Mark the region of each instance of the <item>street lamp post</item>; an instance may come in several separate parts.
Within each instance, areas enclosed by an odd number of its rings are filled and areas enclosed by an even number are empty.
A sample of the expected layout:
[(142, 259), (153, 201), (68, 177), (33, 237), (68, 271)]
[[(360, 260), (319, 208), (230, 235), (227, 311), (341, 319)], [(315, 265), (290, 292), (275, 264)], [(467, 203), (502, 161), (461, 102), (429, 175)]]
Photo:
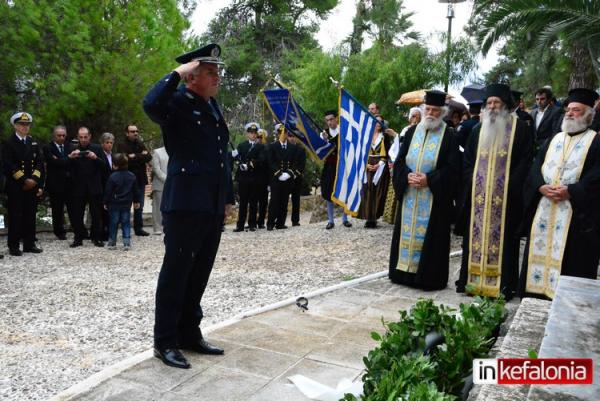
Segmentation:
[(449, 85), (450, 73), (450, 58), (451, 42), (452, 20), (455, 16), (454, 11), (454, 4), (461, 3), (467, 0), (437, 0), (441, 3), (448, 3), (447, 10), (448, 25), (447, 44), (446, 67), (445, 91), (447, 94)]

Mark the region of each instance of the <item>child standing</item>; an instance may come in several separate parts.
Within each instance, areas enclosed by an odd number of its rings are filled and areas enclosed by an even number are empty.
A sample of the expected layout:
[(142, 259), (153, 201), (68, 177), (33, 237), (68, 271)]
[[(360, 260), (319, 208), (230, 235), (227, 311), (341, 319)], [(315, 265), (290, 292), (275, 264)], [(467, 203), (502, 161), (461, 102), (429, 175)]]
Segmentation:
[(106, 185), (104, 197), (104, 207), (109, 213), (109, 240), (108, 245), (109, 249), (115, 249), (118, 225), (121, 224), (124, 247), (125, 250), (129, 250), (131, 245), (130, 238), (130, 230), (131, 208), (133, 202), (134, 209), (140, 208), (140, 200), (142, 195), (136, 183), (136, 178), (134, 174), (128, 170), (128, 159), (123, 153), (114, 154), (113, 161), (113, 169), (116, 169), (110, 176)]

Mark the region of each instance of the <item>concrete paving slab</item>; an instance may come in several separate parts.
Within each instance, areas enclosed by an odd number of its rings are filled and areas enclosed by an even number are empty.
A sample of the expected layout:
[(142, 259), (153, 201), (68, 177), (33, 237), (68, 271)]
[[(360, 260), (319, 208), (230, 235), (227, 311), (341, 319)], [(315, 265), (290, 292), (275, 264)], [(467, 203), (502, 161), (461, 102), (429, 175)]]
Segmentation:
[(373, 302), (369, 305), (370, 307), (396, 313), (401, 310), (408, 310), (417, 302), (413, 299), (402, 296), (398, 296), (384, 295)]
[(225, 340), (239, 344), (247, 345), (251, 341), (265, 335), (265, 331), (269, 330), (270, 326), (253, 319), (245, 319), (230, 325), (222, 328), (211, 334), (209, 339), (214, 339)]
[(359, 290), (365, 291), (369, 291), (380, 295), (387, 294), (385, 293), (397, 285), (392, 282), (386, 277), (375, 280), (373, 280), (368, 282), (362, 283), (352, 288)]
[(294, 306), (275, 310), (258, 315), (253, 319), (258, 322), (263, 323), (273, 327), (301, 332), (326, 336), (331, 336), (335, 334), (339, 331), (339, 321), (328, 317), (324, 317), (313, 314), (309, 311), (303, 313), (298, 307)]
[(354, 368), (359, 370), (365, 368), (362, 359), (374, 347), (366, 344), (350, 343), (342, 341), (335, 341), (333, 338), (332, 340), (322, 344), (314, 349), (314, 350), (305, 357), (308, 359), (346, 367)]
[(335, 365), (330, 363), (326, 363), (307, 359), (303, 359), (303, 360), (289, 369), (279, 378), (275, 381), (284, 384), (289, 383), (288, 377), (299, 374), (304, 376), (330, 387), (336, 387), (339, 382), (340, 381), (345, 378), (352, 380), (356, 379), (361, 374), (362, 370), (353, 368)]
[(309, 398), (305, 397), (291, 382), (285, 383), (279, 381), (270, 383), (261, 389), (247, 400), (249, 401), (310, 401)]
[(309, 309), (308, 313), (325, 317), (338, 319), (347, 321), (356, 318), (368, 306), (342, 301), (333, 298), (331, 299), (324, 299), (311, 303)]
[(248, 345), (258, 348), (300, 357), (305, 356), (321, 344), (326, 341), (328, 337), (315, 334), (295, 331), (272, 328), (270, 332), (266, 332), (259, 338), (245, 342)]
[(371, 332), (375, 331), (381, 334), (386, 331), (379, 321), (374, 324), (369, 325), (358, 321), (354, 322), (345, 323), (339, 333), (331, 338), (337, 342), (345, 342), (349, 344), (364, 345), (373, 348), (379, 344), (371, 338)]
[(114, 378), (104, 382), (77, 398), (80, 401), (129, 401), (133, 400), (140, 401), (152, 401), (157, 394), (154, 390), (142, 384), (119, 378)]
[(259, 376), (269, 379), (280, 375), (289, 368), (299, 361), (301, 357), (281, 353), (262, 349), (255, 348), (241, 347), (235, 351), (227, 354), (223, 360), (218, 365), (224, 367)]
[(181, 396), (193, 396), (194, 401), (238, 401), (247, 399), (253, 394), (268, 383), (270, 379), (219, 366), (213, 366), (206, 370), (202, 373), (174, 388), (171, 392)]
[(323, 295), (323, 300), (339, 300), (339, 301), (352, 303), (360, 305), (368, 305), (382, 294), (378, 294), (371, 291), (364, 291), (359, 289), (353, 288), (347, 288), (340, 290), (336, 291)]

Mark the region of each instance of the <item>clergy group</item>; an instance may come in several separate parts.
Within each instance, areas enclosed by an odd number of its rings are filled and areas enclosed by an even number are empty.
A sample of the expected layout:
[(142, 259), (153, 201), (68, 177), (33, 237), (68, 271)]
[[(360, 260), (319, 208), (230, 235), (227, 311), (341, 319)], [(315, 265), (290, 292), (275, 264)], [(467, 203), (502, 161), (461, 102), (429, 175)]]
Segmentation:
[[(457, 292), (508, 299), (528, 296), (552, 299), (561, 275), (596, 279), (600, 254), (600, 135), (590, 127), (594, 118), (594, 108), (599, 96), (595, 91), (583, 88), (571, 89), (564, 104), (564, 114), (558, 124), (558, 132), (538, 143), (531, 127), (540, 122), (527, 115), (528, 119), (516, 112), (518, 100), (506, 84), (493, 84), (486, 87), (481, 106), (480, 120), (469, 131), (466, 140), (445, 121), (447, 94), (440, 91), (427, 91), (421, 110), (422, 120), (405, 131), (393, 166), (392, 183), (397, 202), (390, 256), (389, 277), (393, 282), (427, 290), (438, 290), (446, 287), (449, 275), (449, 257), (452, 226), (458, 236), (462, 236), (462, 259), (459, 277), (455, 284)], [(520, 259), (521, 238), (527, 239)]]

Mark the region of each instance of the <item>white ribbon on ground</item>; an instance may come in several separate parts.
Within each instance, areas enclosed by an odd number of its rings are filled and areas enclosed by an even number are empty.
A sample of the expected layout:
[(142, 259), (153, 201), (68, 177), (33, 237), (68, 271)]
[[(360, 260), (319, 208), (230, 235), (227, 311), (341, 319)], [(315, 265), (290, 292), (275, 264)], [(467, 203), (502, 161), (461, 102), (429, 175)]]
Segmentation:
[(317, 382), (311, 379), (301, 375), (296, 375), (288, 377), (288, 378), (305, 396), (312, 400), (323, 401), (339, 401), (344, 395), (348, 393), (352, 394), (358, 398), (362, 397), (363, 385), (361, 381), (353, 382), (350, 380), (345, 378), (341, 380), (335, 388), (332, 388)]

